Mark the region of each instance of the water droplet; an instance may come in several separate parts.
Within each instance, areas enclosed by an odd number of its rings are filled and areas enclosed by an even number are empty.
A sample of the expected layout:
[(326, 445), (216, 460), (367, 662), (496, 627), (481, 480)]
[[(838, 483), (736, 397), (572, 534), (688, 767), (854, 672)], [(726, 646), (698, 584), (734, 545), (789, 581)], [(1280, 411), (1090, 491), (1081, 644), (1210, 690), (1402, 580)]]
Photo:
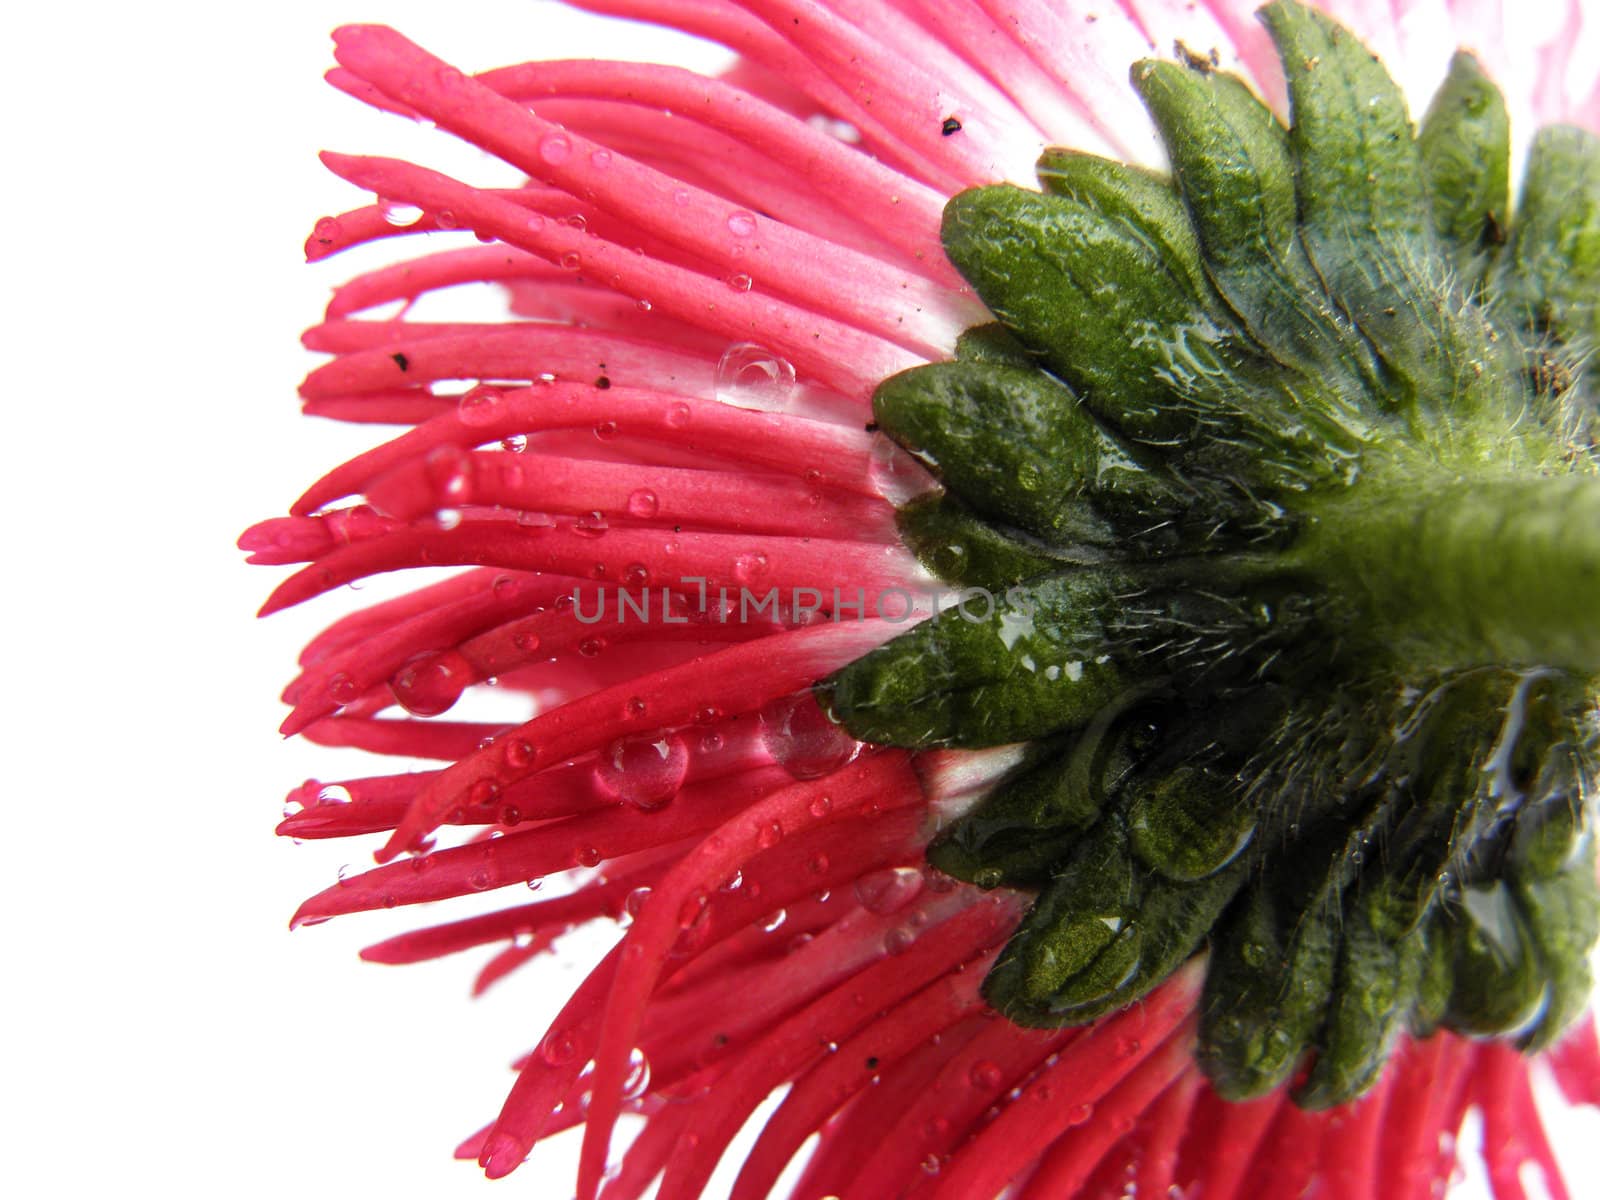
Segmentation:
[(447, 501), (461, 501), (468, 494), (472, 481), (471, 459), (466, 451), (455, 445), (437, 447), (429, 453), (425, 461), (425, 471), (436, 493)]
[(666, 805), (677, 794), (687, 773), (689, 758), (687, 749), (677, 734), (665, 733), (652, 736), (617, 739), (600, 757), (596, 767), (597, 781), (620, 800), (642, 810), (651, 811)]
[(426, 651), (410, 658), (389, 681), (389, 688), (396, 701), (413, 716), (428, 717), (439, 715), (453, 706), (472, 679), (472, 668), (465, 658), (456, 651)]
[(581, 257), (577, 251), (569, 251), (561, 255), (559, 263), (562, 269), (569, 271), (577, 271), (581, 265)]
[(331, 698), (339, 705), (346, 705), (358, 698), (361, 693), (361, 689), (350, 675), (344, 672), (338, 672), (329, 679), (328, 686), (328, 691)]
[(561, 1067), (571, 1062), (577, 1053), (575, 1040), (569, 1031), (552, 1029), (541, 1042), (539, 1052), (544, 1061), (552, 1067)]
[(623, 568), (622, 581), (626, 587), (636, 589), (643, 588), (648, 585), (650, 578), (650, 573), (647, 567), (641, 563), (632, 563)]
[(930, 1153), (921, 1160), (921, 1168), (924, 1173), (931, 1176), (939, 1174), (942, 1168), (942, 1158), (936, 1153)]
[(597, 867), (605, 858), (599, 849), (591, 845), (584, 845), (574, 848), (574, 860), (577, 865), (587, 868)]
[(765, 553), (758, 551), (750, 551), (737, 556), (734, 563), (733, 572), (736, 579), (742, 583), (754, 582), (767, 573), (769, 566), (769, 559)]
[(590, 157), (590, 161), (593, 168), (598, 171), (608, 171), (612, 163), (612, 156), (609, 151), (601, 149), (593, 152)]
[(540, 637), (530, 632), (521, 632), (514, 635), (513, 642), (517, 650), (524, 654), (532, 654), (538, 650), (541, 644)]
[(814, 874), (821, 875), (826, 874), (829, 869), (831, 864), (829, 858), (824, 854), (818, 854), (808, 861), (808, 869)]
[(557, 165), (567, 160), (570, 156), (572, 148), (570, 139), (563, 133), (550, 133), (542, 139), (539, 146), (540, 157), (548, 164)]
[(597, 657), (605, 648), (607, 644), (605, 638), (591, 637), (580, 640), (578, 647), (580, 655), (587, 658)]
[(692, 410), (687, 403), (675, 402), (668, 408), (666, 422), (669, 427), (679, 429), (686, 427), (692, 419)]
[(1093, 1114), (1093, 1106), (1088, 1104), (1079, 1104), (1071, 1108), (1064, 1114), (1066, 1122), (1068, 1128), (1080, 1126), (1088, 1122)]
[(638, 1048), (630, 1050), (627, 1073), (624, 1078), (622, 1098), (625, 1103), (641, 1099), (649, 1088), (651, 1075), (649, 1063), (643, 1051)]
[(794, 778), (802, 780), (818, 778), (832, 772), (848, 761), (857, 751), (858, 743), (841, 727), (828, 718), (809, 692), (798, 696), (781, 698), (765, 705), (758, 716), (764, 749)]
[(808, 807), (811, 814), (815, 819), (821, 820), (826, 818), (832, 810), (832, 802), (830, 797), (823, 795), (813, 799)]
[(647, 313), (652, 312), (653, 304), (647, 299), (641, 298), (636, 301), (635, 306), (640, 312)]
[(439, 229), (446, 230), (455, 230), (458, 226), (458, 218), (452, 210), (442, 209), (434, 213), (434, 222)]
[(498, 798), (500, 789), (498, 783), (492, 779), (484, 778), (474, 782), (468, 792), (468, 802), (474, 806), (485, 807), (494, 803)]
[(680, 907), (678, 918), (679, 930), (690, 930), (704, 918), (709, 906), (709, 898), (704, 892), (697, 892), (686, 899)]
[(884, 944), (886, 952), (891, 955), (898, 955), (907, 951), (915, 944), (917, 937), (915, 931), (904, 927), (897, 927), (892, 929), (885, 935)]
[(649, 886), (640, 886), (629, 891), (624, 901), (624, 911), (629, 918), (637, 919), (652, 891)]
[(727, 227), (734, 236), (740, 238), (749, 238), (757, 232), (757, 222), (755, 217), (746, 210), (735, 210), (727, 217)]
[(857, 900), (867, 911), (879, 915), (887, 915), (901, 910), (921, 893), (923, 881), (921, 871), (910, 867), (898, 867), (875, 871), (861, 877), (855, 882), (854, 889)]
[(423, 210), (412, 204), (380, 198), (378, 202), (384, 220), (391, 226), (400, 227), (413, 225), (423, 217)]
[(458, 403), (458, 416), (463, 424), (474, 427), (481, 427), (493, 424), (504, 416), (506, 408), (504, 395), (498, 388), (480, 384), (462, 395)]
[(597, 510), (578, 517), (573, 526), (574, 532), (581, 536), (589, 538), (598, 538), (604, 535), (609, 527), (606, 517)]
[(748, 274), (740, 273), (730, 276), (726, 283), (732, 291), (743, 293), (751, 291), (753, 286), (753, 280)]
[(533, 764), (536, 758), (536, 750), (531, 742), (520, 738), (511, 738), (506, 743), (502, 753), (506, 765), (514, 770), (525, 770)]
[(764, 932), (771, 933), (777, 931), (785, 922), (787, 918), (786, 910), (780, 908), (769, 915), (762, 923), (761, 927)]
[(987, 1094), (995, 1093), (1004, 1083), (1004, 1075), (999, 1065), (990, 1060), (980, 1059), (972, 1065), (969, 1075), (970, 1081), (973, 1087)]
[(715, 383), (717, 397), (720, 401), (735, 406), (773, 412), (787, 411), (794, 399), (795, 387), (795, 369), (789, 362), (756, 343), (744, 342), (731, 345), (722, 355), (717, 368)]
[(630, 516), (640, 519), (652, 519), (659, 513), (659, 503), (657, 495), (649, 489), (638, 489), (631, 493), (627, 502), (627, 510)]
[(471, 889), (477, 891), (489, 890), (492, 884), (492, 880), (489, 870), (480, 867), (472, 871), (469, 875), (467, 881)]
[(774, 848), (782, 841), (784, 834), (781, 824), (776, 821), (760, 823), (755, 829), (758, 848), (765, 850)]

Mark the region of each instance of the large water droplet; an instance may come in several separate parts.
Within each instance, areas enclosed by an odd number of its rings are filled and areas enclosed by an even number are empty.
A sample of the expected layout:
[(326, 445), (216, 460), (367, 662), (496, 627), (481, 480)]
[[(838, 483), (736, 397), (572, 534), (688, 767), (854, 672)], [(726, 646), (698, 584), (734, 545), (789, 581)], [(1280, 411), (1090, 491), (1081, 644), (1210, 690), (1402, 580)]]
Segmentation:
[(795, 397), (795, 370), (792, 364), (758, 344), (743, 341), (730, 346), (722, 355), (718, 365), (715, 382), (717, 399), (734, 406), (774, 412), (787, 411)]
[(596, 767), (596, 777), (603, 786), (620, 800), (642, 810), (650, 811), (664, 806), (676, 795), (687, 773), (689, 758), (687, 749), (677, 734), (667, 733), (650, 736), (618, 739), (602, 753)]
[(747, 238), (753, 236), (757, 229), (757, 221), (753, 214), (744, 210), (735, 210), (728, 215), (727, 222), (727, 227), (734, 236), (740, 238)]
[(456, 651), (426, 651), (409, 659), (389, 681), (389, 688), (396, 701), (412, 715), (424, 717), (436, 716), (452, 708), (472, 679), (472, 668), (465, 658)]
[(423, 210), (417, 206), (403, 202), (384, 199), (380, 199), (378, 203), (384, 219), (390, 225), (400, 227), (412, 225), (422, 218)]
[(897, 867), (873, 872), (858, 879), (854, 886), (856, 898), (865, 910), (878, 915), (887, 915), (901, 910), (921, 892), (923, 881), (921, 871), (910, 867)]
[(498, 388), (480, 384), (463, 394), (458, 403), (458, 416), (463, 424), (473, 427), (482, 427), (494, 424), (504, 416), (506, 407), (504, 395)]
[(813, 779), (829, 774), (849, 760), (857, 750), (858, 744), (845, 730), (827, 717), (809, 692), (799, 696), (781, 698), (768, 703), (760, 712), (759, 721), (763, 743), (768, 753), (796, 779)]
[(648, 489), (640, 488), (631, 493), (627, 502), (627, 510), (629, 515), (637, 519), (650, 519), (656, 517), (659, 511), (659, 501), (656, 493)]
[(567, 160), (570, 156), (572, 148), (571, 141), (564, 133), (552, 133), (543, 138), (539, 146), (540, 157), (548, 164), (557, 165)]

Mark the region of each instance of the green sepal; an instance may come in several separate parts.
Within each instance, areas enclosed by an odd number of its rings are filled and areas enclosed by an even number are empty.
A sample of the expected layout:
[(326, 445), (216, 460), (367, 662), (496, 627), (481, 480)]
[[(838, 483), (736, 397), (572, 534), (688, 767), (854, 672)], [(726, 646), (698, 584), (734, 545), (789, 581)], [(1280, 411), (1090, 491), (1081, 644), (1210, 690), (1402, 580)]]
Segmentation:
[[(1194, 420), (1173, 395), (1204, 377), (1226, 380), (1232, 374), (1215, 347), (1221, 335), (1207, 314), (1183, 292), (1181, 268), (1172, 268), (1148, 241), (1080, 202), (1002, 185), (973, 189), (955, 196), (944, 209), (942, 236), (947, 253), (992, 311), (1057, 375), (1070, 385), (1095, 414), (1129, 439), (1160, 444), (1185, 437)], [(1185, 338), (1181, 346), (1171, 340), (1179, 330)]]
[[(902, 541), (928, 569), (945, 582), (964, 587), (1003, 589), (1060, 569), (1074, 562), (1074, 558), (1049, 548), (1017, 532), (1006, 532), (981, 519), (956, 497), (936, 492), (915, 499), (898, 509), (895, 521)], [(1083, 505), (1086, 526), (1094, 519), (1087, 503)]]
[(1584, 768), (1578, 748), (1569, 746), (1553, 748), (1516, 816), (1507, 864), (1520, 877), (1533, 880), (1548, 879), (1566, 871), (1588, 837), (1583, 806)]
[(1037, 362), (1024, 345), (1000, 322), (991, 322), (966, 329), (958, 336), (955, 349), (956, 361), (1014, 367), (1021, 369), (1037, 369)]
[[(1240, 1101), (1264, 1095), (1285, 1084), (1298, 1066), (1321, 1022), (1335, 978), (1339, 950), (1338, 919), (1295, 902), (1291, 894), (1302, 891), (1300, 873), (1288, 863), (1270, 864), (1266, 872), (1224, 916), (1214, 937), (1205, 987), (1197, 1058), (1214, 1089), (1225, 1099)], [(1313, 903), (1319, 908), (1327, 899), (1319, 896)]]
[(1049, 1027), (1088, 1022), (1139, 999), (1192, 955), (1245, 879), (1243, 863), (1198, 884), (1176, 884), (1149, 874), (1135, 863), (1122, 820), (1107, 815), (1078, 843), (1017, 931), (983, 986), (986, 1000), (1014, 1022), (1029, 1026)]
[(1297, 202), (1287, 134), (1275, 115), (1237, 78), (1149, 60), (1134, 66), (1132, 80), (1158, 127), (1201, 246), (1207, 271), (1214, 285), (1251, 334), (1277, 360), (1320, 374), (1332, 374), (1336, 391), (1373, 372), (1359, 341), (1325, 294), (1296, 234)]
[(1538, 1052), (1551, 1046), (1586, 1011), (1591, 998), (1593, 979), (1590, 957), (1600, 936), (1600, 889), (1597, 885), (1593, 837), (1585, 839), (1585, 847), (1563, 872), (1541, 879), (1514, 878), (1512, 886), (1517, 905), (1527, 921), (1530, 939), (1538, 954), (1548, 989), (1546, 1004), (1535, 1025), (1518, 1041), (1527, 1052)]
[(1325, 287), (1374, 346), (1387, 369), (1385, 401), (1407, 411), (1434, 406), (1453, 412), (1480, 412), (1520, 401), (1519, 364), (1501, 347), (1480, 309), (1460, 304), (1437, 239), (1419, 151), (1401, 92), (1382, 65), (1348, 32), (1318, 10), (1290, 0), (1277, 0), (1260, 11), (1278, 47), (1289, 86), (1293, 116), (1290, 139), (1296, 162), (1301, 238)]
[(1255, 811), (1228, 773), (1206, 767), (1182, 765), (1154, 780), (1130, 783), (1127, 789), (1128, 820), (1133, 849), (1146, 867), (1176, 882), (1195, 882), (1222, 870), (1245, 850), (1255, 829)]
[(1454, 914), (1453, 937), (1455, 946), (1454, 983), (1444, 1023), (1459, 1034), (1482, 1037), (1499, 1036), (1525, 1031), (1540, 1013), (1546, 999), (1546, 984), (1530, 926), (1518, 907), (1508, 884), (1498, 880), (1486, 886), (1463, 889), (1461, 909)]
[(934, 838), (927, 849), (927, 861), (946, 874), (984, 888), (1040, 886), (1048, 880), (1051, 866), (1065, 857), (1072, 843), (1100, 817), (1100, 801), (1085, 779), (1068, 769), (1069, 753), (1065, 750), (1025, 765)]
[(1306, 1080), (1294, 1090), (1294, 1099), (1303, 1109), (1320, 1110), (1349, 1102), (1366, 1092), (1376, 1081), (1401, 1034), (1406, 1030), (1420, 990), (1429, 950), (1421, 938), (1392, 939), (1383, 931), (1394, 922), (1378, 914), (1393, 901), (1381, 877), (1365, 880), (1345, 913), (1338, 971), (1325, 1025), (1316, 1040), (1317, 1058)]
[(1501, 259), (1496, 281), (1496, 299), (1514, 322), (1531, 331), (1590, 349), (1600, 342), (1600, 136), (1572, 126), (1552, 126), (1541, 130), (1534, 139), (1524, 176), (1511, 245)]
[[(1084, 725), (1128, 688), (1123, 668), (1111, 658), (1102, 619), (1126, 581), (1114, 573), (1086, 568), (1041, 578), (996, 597), (987, 619), (973, 620), (956, 608), (950, 608), (837, 671), (819, 686), (825, 706), (859, 740), (913, 748), (944, 745), (969, 748), (1009, 744)], [(974, 617), (985, 616), (981, 600), (965, 610)]]
[(1434, 226), (1458, 273), (1471, 288), (1481, 283), (1491, 256), (1505, 239), (1509, 212), (1510, 120), (1502, 94), (1484, 74), (1475, 56), (1463, 51), (1453, 57), (1446, 80), (1434, 97), (1422, 121), (1418, 142)]
[(1103, 431), (1067, 388), (1039, 370), (960, 362), (935, 364), (906, 371), (884, 380), (872, 396), (877, 422), (976, 512), (1060, 545), (1114, 541), (1109, 529), (1080, 500), (1094, 485), (1103, 461), (1119, 465), (1128, 461), (1128, 453)]
[(1449, 918), (1436, 911), (1423, 928), (1415, 936), (1422, 950), (1422, 961), (1416, 996), (1408, 1024), (1409, 1031), (1414, 1038), (1421, 1039), (1433, 1036), (1443, 1024), (1454, 985), (1455, 946), (1449, 927)]
[(1097, 212), (1103, 219), (1120, 224), (1149, 243), (1168, 265), (1177, 269), (1194, 299), (1213, 306), (1219, 302), (1204, 271), (1199, 243), (1182, 200), (1169, 179), (1154, 172), (1074, 150), (1053, 147), (1046, 149), (1039, 160), (1037, 174), (1044, 191), (1076, 201)]

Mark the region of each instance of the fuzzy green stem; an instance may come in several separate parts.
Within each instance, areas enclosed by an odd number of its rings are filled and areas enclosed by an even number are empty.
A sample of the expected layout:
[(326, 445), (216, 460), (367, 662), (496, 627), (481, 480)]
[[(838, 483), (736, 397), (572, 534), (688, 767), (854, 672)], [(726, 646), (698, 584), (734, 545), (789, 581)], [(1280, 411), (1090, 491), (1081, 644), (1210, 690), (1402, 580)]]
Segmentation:
[(1559, 667), (1585, 675), (1600, 674), (1600, 475), (1578, 474), (1552, 477), (1433, 482), (1421, 478), (1403, 488), (1375, 480), (1359, 485), (1313, 513), (1315, 520), (1290, 554), (1296, 568), (1316, 576), (1349, 604), (1356, 634), (1420, 666), (1443, 668), (1491, 663)]

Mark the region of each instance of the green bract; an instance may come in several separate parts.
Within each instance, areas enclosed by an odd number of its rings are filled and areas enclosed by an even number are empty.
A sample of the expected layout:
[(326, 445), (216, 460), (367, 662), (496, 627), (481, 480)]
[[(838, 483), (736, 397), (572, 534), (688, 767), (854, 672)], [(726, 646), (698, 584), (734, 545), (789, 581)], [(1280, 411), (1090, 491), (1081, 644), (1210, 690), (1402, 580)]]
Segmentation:
[(1031, 743), (1013, 773), (934, 838), (931, 863), (976, 885), (1036, 889), (1038, 901), (986, 982), (987, 998), (1020, 1024), (1080, 1023), (1136, 1000), (1196, 952), (1210, 950), (1200, 1058), (1225, 1096), (1251, 1097), (1293, 1079), (1302, 1105), (1339, 1104), (1369, 1087), (1398, 1036), (1439, 1027), (1543, 1047), (1584, 1007), (1600, 915), (1592, 832), (1600, 738), (1600, 459), (1591, 354), (1600, 344), (1600, 139), (1574, 128), (1547, 128), (1534, 140), (1515, 214), (1509, 212), (1509, 126), (1503, 101), (1469, 55), (1458, 55), (1418, 134), (1384, 68), (1348, 33), (1312, 8), (1281, 0), (1262, 11), (1287, 73), (1293, 121), (1288, 129), (1240, 80), (1193, 65), (1141, 62), (1132, 74), (1170, 154), (1172, 178), (1057, 149), (1040, 160), (1041, 193), (1003, 185), (959, 194), (945, 209), (946, 252), (1001, 323), (968, 331), (954, 361), (908, 371), (880, 385), (875, 418), (944, 485), (902, 510), (905, 540), (942, 579), (987, 592), (989, 603), (948, 610), (834, 675), (821, 686), (833, 714), (860, 738), (913, 748)]

